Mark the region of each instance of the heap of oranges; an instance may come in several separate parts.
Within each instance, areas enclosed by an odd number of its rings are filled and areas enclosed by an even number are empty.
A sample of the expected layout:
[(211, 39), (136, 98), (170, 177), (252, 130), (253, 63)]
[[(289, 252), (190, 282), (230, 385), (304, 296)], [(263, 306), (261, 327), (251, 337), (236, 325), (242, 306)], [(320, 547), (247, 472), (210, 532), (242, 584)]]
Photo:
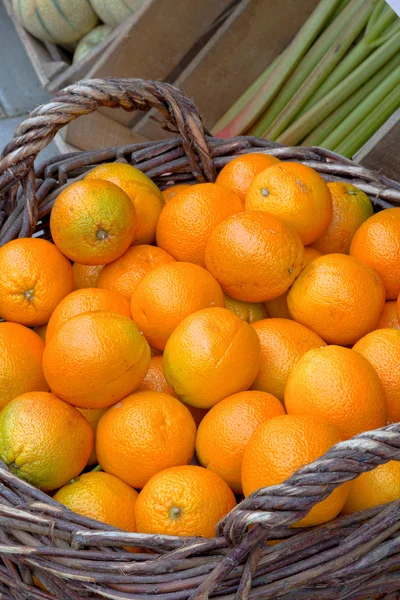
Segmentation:
[[(245, 496), (262, 487), (279, 484), (300, 467), (316, 459), (340, 441), (400, 419), (400, 207), (374, 214), (369, 197), (349, 183), (326, 183), (316, 171), (300, 163), (284, 162), (264, 154), (249, 154), (236, 158), (223, 168), (215, 183), (173, 186), (162, 193), (148, 177), (129, 164), (102, 164), (61, 192), (52, 209), (50, 224), (53, 243), (38, 238), (13, 240), (0, 249), (0, 366), (0, 458), (20, 477), (48, 493), (73, 511), (126, 530), (158, 534), (214, 536), (216, 524)], [(336, 489), (297, 525), (306, 526), (323, 523), (337, 516), (400, 498), (400, 465), (391, 462)]]

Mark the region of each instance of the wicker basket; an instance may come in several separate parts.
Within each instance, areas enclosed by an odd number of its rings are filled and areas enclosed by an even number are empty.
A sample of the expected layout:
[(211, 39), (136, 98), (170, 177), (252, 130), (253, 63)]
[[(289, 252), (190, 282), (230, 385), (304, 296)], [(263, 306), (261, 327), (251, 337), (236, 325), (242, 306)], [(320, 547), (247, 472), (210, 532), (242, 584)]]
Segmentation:
[[(75, 600), (82, 598), (105, 598), (119, 600), (204, 600), (210, 597), (225, 600), (264, 599), (309, 600), (386, 598), (391, 600), (400, 599), (400, 501), (337, 519), (323, 526), (306, 529), (290, 527), (340, 484), (389, 460), (400, 460), (400, 424), (394, 424), (375, 431), (364, 433), (334, 447), (323, 457), (302, 469), (281, 485), (259, 490), (238, 505), (219, 526), (219, 536), (212, 539), (188, 538), (127, 533), (75, 514), (12, 474), (4, 464), (0, 464), (0, 599)], [(368, 194), (377, 210), (400, 205), (400, 185), (335, 154), (318, 148), (289, 148), (248, 136), (226, 140), (209, 137), (193, 104), (171, 85), (153, 82), (108, 79), (81, 82), (58, 93), (52, 102), (35, 110), (17, 129), (12, 140), (3, 151), (0, 163), (0, 244), (38, 232), (49, 238), (48, 217), (54, 199), (63, 187), (99, 163), (118, 160), (133, 164), (145, 172), (162, 188), (173, 182), (213, 181), (217, 171), (237, 154), (256, 151), (272, 154), (283, 160), (298, 160), (314, 168), (327, 180), (345, 180), (353, 182)], [(60, 128), (79, 116), (93, 112), (101, 106), (146, 111), (155, 106), (166, 120), (164, 125), (180, 135), (176, 138), (84, 153), (74, 153), (56, 157), (34, 170), (33, 163), (40, 150), (49, 143)], [(123, 550), (126, 545), (142, 547), (143, 553), (131, 554)], [(50, 590), (46, 593), (33, 585), (34, 575)], [(265, 540), (284, 540), (275, 545), (266, 545)]]

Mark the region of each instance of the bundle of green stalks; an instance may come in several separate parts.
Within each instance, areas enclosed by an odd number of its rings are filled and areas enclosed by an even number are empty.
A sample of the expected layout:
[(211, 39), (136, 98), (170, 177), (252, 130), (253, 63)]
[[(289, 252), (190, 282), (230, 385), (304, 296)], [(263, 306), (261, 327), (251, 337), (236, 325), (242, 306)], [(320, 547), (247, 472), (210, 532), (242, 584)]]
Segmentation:
[(288, 145), (318, 145), (351, 158), (400, 105), (400, 19), (384, 0), (322, 0), (287, 48), (273, 61), (252, 85), (235, 103), (213, 128), (214, 135), (227, 138), (239, 135), (253, 135)]

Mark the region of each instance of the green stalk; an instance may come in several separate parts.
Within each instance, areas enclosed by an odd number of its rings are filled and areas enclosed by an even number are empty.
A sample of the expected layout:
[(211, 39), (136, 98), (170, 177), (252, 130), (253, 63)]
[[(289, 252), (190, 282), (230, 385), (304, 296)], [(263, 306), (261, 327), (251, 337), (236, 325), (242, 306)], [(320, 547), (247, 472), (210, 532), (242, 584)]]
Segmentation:
[(336, 147), (361, 124), (367, 119), (369, 114), (384, 101), (384, 100), (400, 82), (400, 65), (379, 85), (368, 95), (364, 99), (342, 122), (328, 137), (321, 142), (322, 147), (333, 150)]
[(312, 96), (338, 63), (364, 28), (370, 16), (372, 11), (378, 0), (357, 0), (357, 10), (353, 18), (346, 23), (334, 43), (288, 104), (269, 128), (261, 134), (274, 141), (290, 124), (307, 101)]
[(365, 122), (361, 123), (355, 130), (350, 133), (342, 143), (337, 146), (334, 150), (344, 156), (351, 158), (386, 121), (400, 106), (400, 83), (392, 91), (368, 116)]
[(396, 55), (379, 71), (348, 99), (342, 104), (317, 127), (302, 141), (301, 145), (306, 146), (322, 145), (322, 141), (341, 124), (344, 119), (378, 86), (396, 67), (400, 66), (400, 55)]
[(261, 114), (273, 99), (283, 84), (295, 68), (323, 28), (331, 15), (341, 0), (321, 0), (312, 14), (292, 41), (284, 55), (269, 75), (253, 98), (241, 112), (226, 126), (218, 133), (219, 137), (233, 137), (238, 135), (250, 127)]
[(327, 26), (329, 26), (349, 3), (352, 0), (341, 0), (341, 1), (333, 13), (330, 18), (327, 22)]
[[(305, 113), (321, 99), (325, 96), (356, 68), (371, 54), (375, 48), (375, 42), (378, 42), (379, 38), (383, 32), (387, 32), (389, 26), (395, 22), (400, 22), (395, 12), (388, 6), (382, 12), (377, 21), (371, 27), (361, 40), (338, 65), (330, 75), (308, 101), (302, 109), (300, 116)], [(386, 39), (380, 41), (384, 43)]]
[(275, 120), (298, 90), (313, 70), (320, 62), (323, 57), (335, 42), (343, 28), (343, 23), (353, 19), (356, 11), (359, 5), (356, 0), (351, 0), (349, 5), (345, 7), (343, 11), (325, 30), (308, 51), (266, 111), (249, 131), (249, 135), (261, 136)]
[(213, 135), (218, 137), (218, 133), (222, 130), (244, 109), (261, 87), (271, 72), (273, 68), (277, 65), (283, 54), (281, 52), (270, 64), (251, 85), (236, 101), (229, 109), (219, 120), (213, 127), (211, 131)]
[(360, 65), (338, 85), (308, 111), (296, 121), (278, 138), (278, 142), (288, 145), (296, 145), (302, 140), (317, 126), (366, 82), (398, 52), (400, 51), (400, 31), (394, 35), (384, 44), (376, 50)]
[(387, 5), (385, 0), (379, 0), (373, 11), (366, 27), (366, 33), (367, 35), (370, 31), (372, 27), (376, 22), (380, 15)]

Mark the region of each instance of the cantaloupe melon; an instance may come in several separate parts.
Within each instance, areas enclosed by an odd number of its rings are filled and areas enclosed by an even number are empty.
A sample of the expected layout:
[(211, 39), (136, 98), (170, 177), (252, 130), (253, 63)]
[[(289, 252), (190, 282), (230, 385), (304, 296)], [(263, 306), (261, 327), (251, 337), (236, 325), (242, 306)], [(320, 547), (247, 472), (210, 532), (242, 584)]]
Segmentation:
[(110, 25), (100, 25), (85, 35), (79, 42), (75, 50), (73, 58), (73, 64), (77, 63), (78, 61), (83, 59), (85, 55), (89, 52), (109, 36), (113, 29)]
[(90, 0), (93, 8), (102, 21), (106, 24), (115, 27), (124, 21), (132, 14), (138, 10), (145, 0)]
[(96, 26), (98, 20), (97, 16), (88, 0), (14, 0), (12, 5), (17, 17), (21, 24), (27, 31), (40, 40), (52, 42), (60, 44), (70, 44), (78, 41), (87, 33)]

